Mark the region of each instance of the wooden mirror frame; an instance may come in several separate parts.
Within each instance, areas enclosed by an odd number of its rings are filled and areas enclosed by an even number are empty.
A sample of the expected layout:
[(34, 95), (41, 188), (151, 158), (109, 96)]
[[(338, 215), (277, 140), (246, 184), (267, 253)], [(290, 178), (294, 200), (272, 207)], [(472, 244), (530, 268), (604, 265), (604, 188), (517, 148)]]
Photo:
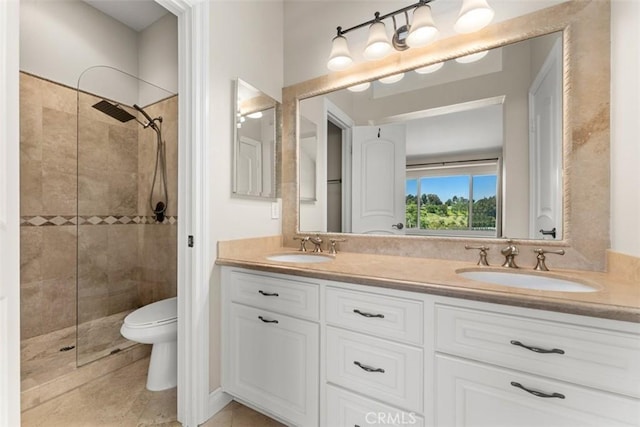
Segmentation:
[[(426, 47), (399, 52), (377, 62), (357, 64), (349, 70), (326, 75), (283, 88), (283, 131), (282, 157), (283, 237), (285, 246), (294, 246), (293, 237), (299, 233), (298, 113), (300, 100), (345, 88), (356, 84), (469, 54), (506, 45), (557, 31), (563, 31), (563, 172), (563, 239), (558, 241), (513, 239), (520, 248), (519, 262), (524, 268), (535, 264), (534, 248), (553, 246), (565, 248), (566, 254), (555, 264), (564, 268), (604, 271), (610, 233), (610, 3), (606, 0), (572, 0), (558, 5), (489, 26), (476, 33), (455, 36), (440, 40)], [(488, 239), (423, 236), (380, 236), (351, 234), (319, 233), (323, 237), (338, 236), (348, 239), (341, 246), (341, 250), (350, 252), (475, 261), (476, 255), (464, 250), (464, 243), (489, 245), (492, 264), (497, 264), (505, 239)]]

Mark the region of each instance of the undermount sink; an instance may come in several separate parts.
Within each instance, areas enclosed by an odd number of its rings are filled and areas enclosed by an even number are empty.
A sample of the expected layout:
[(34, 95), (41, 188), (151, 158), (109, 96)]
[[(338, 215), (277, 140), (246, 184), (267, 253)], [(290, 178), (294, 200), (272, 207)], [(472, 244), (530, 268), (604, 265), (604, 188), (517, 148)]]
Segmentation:
[(267, 260), (272, 261), (294, 263), (322, 263), (331, 261), (335, 258), (333, 256), (316, 253), (302, 253), (288, 253), (271, 255), (267, 257)]
[(486, 270), (480, 271), (459, 270), (455, 272), (461, 276), (471, 280), (517, 288), (562, 292), (595, 292), (600, 289), (590, 285), (568, 279), (563, 279), (536, 274), (520, 273), (505, 271)]

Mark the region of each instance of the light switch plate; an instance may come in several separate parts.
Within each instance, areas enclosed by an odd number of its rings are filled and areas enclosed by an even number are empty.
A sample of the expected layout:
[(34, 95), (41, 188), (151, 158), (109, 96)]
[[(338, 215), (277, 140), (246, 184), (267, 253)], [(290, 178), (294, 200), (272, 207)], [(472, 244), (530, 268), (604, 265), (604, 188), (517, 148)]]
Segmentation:
[(280, 211), (279, 202), (276, 201), (271, 203), (271, 219), (279, 219), (280, 217)]

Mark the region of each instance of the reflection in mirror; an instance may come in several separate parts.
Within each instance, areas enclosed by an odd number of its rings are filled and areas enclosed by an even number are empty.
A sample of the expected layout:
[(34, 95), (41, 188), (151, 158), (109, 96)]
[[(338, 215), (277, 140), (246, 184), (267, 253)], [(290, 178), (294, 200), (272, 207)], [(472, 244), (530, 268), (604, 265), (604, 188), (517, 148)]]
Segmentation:
[(269, 198), (276, 198), (276, 181), (275, 176), (276, 154), (276, 111), (277, 101), (242, 80), (238, 79), (236, 83), (236, 116), (234, 146), (234, 171), (232, 183), (232, 190), (234, 195), (246, 197)]
[[(474, 62), (449, 60), (440, 67), (427, 67), (405, 74), (403, 79), (391, 85), (374, 81), (369, 88), (358, 92), (345, 89), (300, 101), (299, 118), (317, 124), (316, 196), (312, 204), (305, 200), (301, 183), (300, 232), (338, 232), (368, 234), (420, 235), (562, 239), (562, 110), (563, 74), (562, 32), (557, 32), (494, 49)], [(308, 172), (301, 157), (305, 155), (304, 132), (300, 129), (300, 176)]]
[(300, 199), (301, 203), (317, 201), (317, 183), (316, 168), (318, 156), (318, 138), (317, 131), (318, 125), (305, 117), (301, 115), (300, 120), (300, 154), (299, 158), (300, 164)]

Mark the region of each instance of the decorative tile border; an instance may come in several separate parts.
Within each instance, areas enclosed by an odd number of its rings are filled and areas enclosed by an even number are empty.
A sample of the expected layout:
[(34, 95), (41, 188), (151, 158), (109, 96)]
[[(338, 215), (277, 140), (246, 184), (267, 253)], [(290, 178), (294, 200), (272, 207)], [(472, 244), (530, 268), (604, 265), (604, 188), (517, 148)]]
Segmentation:
[(177, 216), (166, 216), (162, 223), (157, 222), (154, 216), (131, 216), (123, 215), (93, 216), (63, 216), (57, 215), (49, 216), (44, 215), (40, 216), (23, 216), (20, 220), (20, 225), (29, 227), (79, 225), (94, 225), (135, 224), (151, 224), (174, 225), (177, 223)]

